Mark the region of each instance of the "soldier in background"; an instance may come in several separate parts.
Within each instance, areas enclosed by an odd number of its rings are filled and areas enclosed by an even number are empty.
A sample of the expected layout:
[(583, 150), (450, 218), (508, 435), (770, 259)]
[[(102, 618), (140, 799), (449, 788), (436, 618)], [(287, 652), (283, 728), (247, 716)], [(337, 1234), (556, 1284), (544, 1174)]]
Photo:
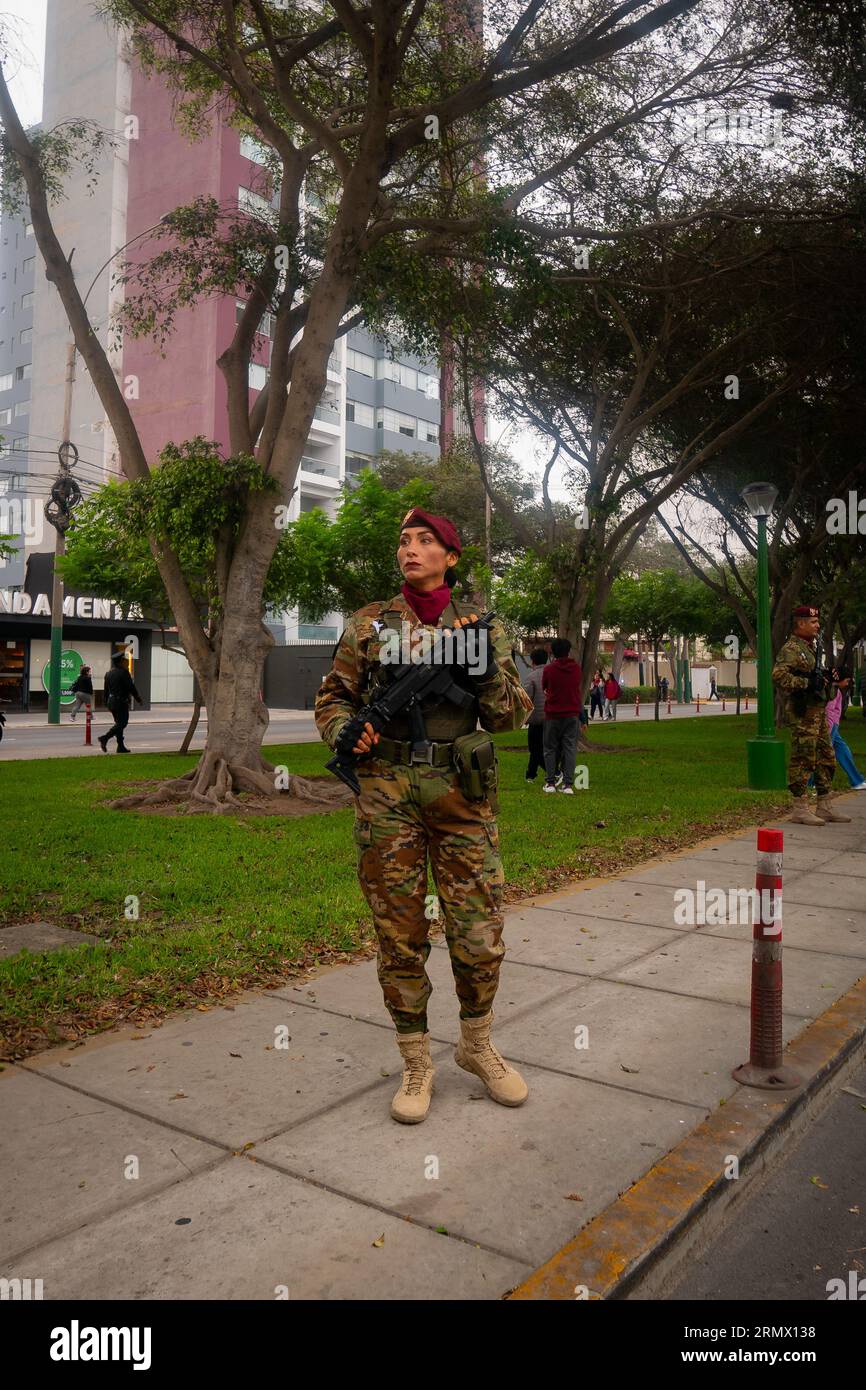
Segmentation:
[[(788, 773), (789, 788), (795, 801), (794, 823), (819, 826), (827, 822), (850, 822), (850, 818), (833, 808), (830, 795), (836, 764), (826, 719), (826, 704), (832, 693), (833, 681), (818, 679), (816, 642), (820, 631), (819, 608), (805, 605), (793, 610), (793, 633), (779, 652), (772, 674), (773, 683), (788, 695), (789, 720), (792, 724), (791, 751)], [(812, 812), (807, 803), (807, 786), (813, 774), (817, 795), (816, 811)]]
[[(476, 701), (467, 709), (434, 695), (421, 703), (430, 749), (428, 760), (414, 762), (408, 717), (402, 712), (379, 734), (368, 724), (353, 752), (366, 755), (356, 769), (362, 790), (356, 801), (355, 837), (361, 887), (373, 912), (378, 944), (378, 974), (404, 1063), (402, 1084), (391, 1105), (392, 1118), (403, 1123), (420, 1123), (429, 1109), (433, 1078), (426, 1006), (432, 989), (425, 967), (430, 950), (427, 888), (429, 859), (445, 921), (445, 931), (460, 1008), (460, 1039), (455, 1056), (458, 1065), (480, 1077), (493, 1099), (509, 1107), (522, 1104), (529, 1091), (522, 1077), (506, 1063), (490, 1040), (493, 1001), (503, 956), (501, 898), (503, 878), (494, 808), (488, 795), (473, 800), (465, 795), (454, 765), (454, 741), (481, 728), (492, 732), (521, 728), (533, 704), (522, 689), (503, 629), (495, 621), (490, 633), (494, 669), (466, 678)], [(449, 519), (415, 508), (403, 519), (396, 558), (405, 579), (400, 595), (362, 607), (349, 619), (315, 703), (315, 720), (322, 738), (333, 748), (342, 726), (390, 680), (393, 666), (380, 659), (391, 632), (417, 631), (421, 625), (455, 629), (475, 618), (468, 605), (457, 605), (451, 593), (462, 543)]]

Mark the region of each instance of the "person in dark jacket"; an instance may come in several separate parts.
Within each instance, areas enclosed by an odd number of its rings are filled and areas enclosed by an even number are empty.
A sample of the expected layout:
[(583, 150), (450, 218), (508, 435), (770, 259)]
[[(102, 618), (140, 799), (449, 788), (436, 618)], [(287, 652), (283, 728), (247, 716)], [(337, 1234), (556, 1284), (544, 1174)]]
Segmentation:
[(70, 693), (75, 694), (75, 706), (71, 712), (71, 720), (74, 721), (80, 709), (92, 706), (93, 697), (92, 668), (86, 665), (81, 668), (79, 676), (70, 688)]
[(543, 648), (536, 648), (531, 654), (532, 669), (522, 682), (523, 688), (533, 701), (533, 712), (529, 717), (527, 725), (529, 762), (525, 776), (526, 781), (535, 781), (539, 768), (544, 767), (544, 752), (543, 743), (545, 698), (542, 686), (543, 669), (548, 659), (547, 651)]
[(601, 718), (604, 716), (604, 678), (600, 669), (597, 669), (594, 675), (590, 689), (590, 718), (595, 719), (596, 710)]
[(557, 765), (561, 758), (563, 782), (560, 789), (563, 794), (573, 795), (577, 744), (582, 703), (581, 696), (582, 674), (580, 665), (570, 658), (571, 642), (565, 638), (555, 638), (551, 644), (553, 659), (543, 670), (542, 683), (545, 696), (544, 751), (546, 777), (545, 792), (555, 792)]
[(105, 735), (99, 737), (98, 741), (103, 751), (108, 752), (107, 743), (112, 737), (117, 739), (117, 753), (130, 753), (124, 742), (124, 732), (129, 720), (131, 697), (141, 705), (143, 701), (133, 681), (125, 662), (124, 653), (117, 653), (112, 658), (111, 669), (105, 674), (104, 689), (106, 706), (114, 717), (114, 724)]

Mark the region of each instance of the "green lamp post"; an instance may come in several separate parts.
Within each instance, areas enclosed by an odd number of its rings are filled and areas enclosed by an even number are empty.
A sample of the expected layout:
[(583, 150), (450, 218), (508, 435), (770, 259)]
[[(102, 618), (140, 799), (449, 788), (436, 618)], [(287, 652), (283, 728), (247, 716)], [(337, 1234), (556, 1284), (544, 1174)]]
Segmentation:
[(767, 533), (767, 521), (778, 495), (778, 490), (769, 482), (749, 484), (741, 494), (752, 516), (758, 521), (757, 645), (758, 735), (747, 742), (748, 783), (752, 790), (784, 789), (787, 785), (785, 743), (776, 736), (774, 717), (774, 699), (772, 681), (773, 654), (771, 641)]

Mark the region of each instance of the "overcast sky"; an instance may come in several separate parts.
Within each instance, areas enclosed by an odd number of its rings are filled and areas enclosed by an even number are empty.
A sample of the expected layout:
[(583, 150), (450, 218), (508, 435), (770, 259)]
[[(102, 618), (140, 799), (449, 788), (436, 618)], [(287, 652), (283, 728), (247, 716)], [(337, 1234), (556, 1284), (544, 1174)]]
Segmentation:
[(43, 66), (45, 37), (46, 0), (0, 0), (0, 23), (10, 36), (10, 48), (17, 56), (17, 62), (8, 74), (11, 93), (25, 127), (41, 119)]

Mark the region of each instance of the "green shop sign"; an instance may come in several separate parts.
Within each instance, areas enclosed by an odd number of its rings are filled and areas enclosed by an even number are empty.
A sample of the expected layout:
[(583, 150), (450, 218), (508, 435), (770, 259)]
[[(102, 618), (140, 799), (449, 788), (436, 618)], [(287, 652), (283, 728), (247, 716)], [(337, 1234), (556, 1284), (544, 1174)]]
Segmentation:
[[(83, 662), (81, 655), (73, 650), (65, 650), (61, 653), (60, 690), (60, 699), (62, 704), (69, 704), (74, 700), (74, 696), (70, 693), (70, 688), (76, 681), (80, 673)], [(50, 694), (51, 686), (51, 665), (49, 660), (44, 666), (42, 672), (42, 682), (45, 690)]]

